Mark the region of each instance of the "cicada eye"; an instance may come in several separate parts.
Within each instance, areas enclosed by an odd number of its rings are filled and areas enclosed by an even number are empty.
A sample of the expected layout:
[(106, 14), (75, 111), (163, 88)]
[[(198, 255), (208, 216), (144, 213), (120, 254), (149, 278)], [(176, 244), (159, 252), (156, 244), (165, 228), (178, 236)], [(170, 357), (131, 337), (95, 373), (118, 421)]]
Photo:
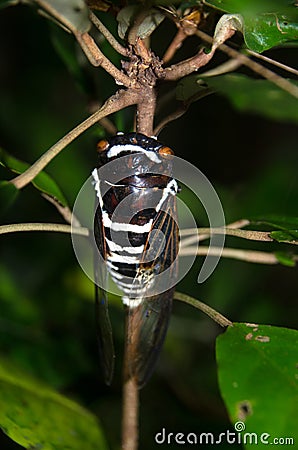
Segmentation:
[(106, 150), (109, 146), (109, 142), (106, 140), (100, 140), (97, 144), (97, 149), (98, 153), (100, 153)]
[(162, 155), (174, 155), (174, 154), (173, 150), (169, 147), (165, 146), (162, 146), (158, 151), (159, 154)]

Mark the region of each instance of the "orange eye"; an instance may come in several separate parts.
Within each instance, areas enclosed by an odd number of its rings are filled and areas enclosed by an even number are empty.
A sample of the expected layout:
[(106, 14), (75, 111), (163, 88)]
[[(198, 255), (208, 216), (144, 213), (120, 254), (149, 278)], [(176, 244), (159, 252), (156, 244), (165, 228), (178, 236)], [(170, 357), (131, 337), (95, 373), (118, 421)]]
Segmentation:
[(107, 140), (100, 140), (97, 144), (97, 151), (100, 153), (106, 150), (109, 146), (109, 144)]
[(174, 155), (174, 154), (173, 150), (170, 147), (164, 146), (162, 147), (158, 150), (158, 153), (161, 155)]

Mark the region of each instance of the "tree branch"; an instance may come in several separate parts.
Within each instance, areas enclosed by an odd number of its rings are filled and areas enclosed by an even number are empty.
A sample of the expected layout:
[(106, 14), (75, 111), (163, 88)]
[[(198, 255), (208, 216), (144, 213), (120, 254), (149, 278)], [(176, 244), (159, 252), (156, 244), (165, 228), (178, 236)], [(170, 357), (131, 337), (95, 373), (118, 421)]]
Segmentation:
[[(218, 46), (218, 49), (222, 51), (232, 58), (238, 59), (241, 63), (252, 70), (281, 88), (289, 93), (294, 97), (298, 98), (298, 87), (286, 79), (280, 76), (256, 62), (251, 60), (250, 58), (226, 45), (227, 44), (222, 44)], [(195, 34), (208, 43), (212, 43), (213, 41), (212, 37), (200, 30), (197, 30)]]
[(122, 450), (137, 450), (138, 444), (138, 422), (139, 400), (139, 390), (135, 379), (130, 377), (124, 381), (123, 390), (123, 401), (122, 424)]
[(232, 326), (233, 326), (233, 323), (228, 319), (218, 312), (206, 304), (188, 295), (184, 294), (180, 292), (175, 292), (174, 295), (174, 300), (178, 300), (188, 304), (200, 310), (207, 315), (213, 320), (223, 327)]
[(104, 25), (96, 15), (91, 11), (90, 12), (90, 16), (89, 14), (90, 19), (95, 26), (102, 34), (110, 44), (115, 50), (117, 52), (123, 56), (127, 56), (128, 53), (126, 48), (122, 46), (110, 32)]
[[(181, 230), (180, 235), (182, 236), (186, 236), (190, 234), (196, 234), (190, 238), (182, 240), (182, 245), (185, 246), (192, 244), (200, 240), (200, 235), (204, 235), (204, 236), (208, 237), (212, 234), (224, 234), (228, 236), (232, 236), (250, 240), (271, 242), (274, 241), (269, 235), (270, 232), (255, 231), (251, 230), (246, 230), (230, 228), (197, 228), (199, 229), (193, 228), (195, 229), (189, 229)], [(198, 232), (199, 238), (197, 235)]]
[(227, 248), (221, 248), (205, 246), (200, 246), (199, 248), (195, 247), (191, 247), (183, 248), (179, 251), (179, 256), (185, 256), (194, 255), (203, 256), (207, 255), (214, 256), (218, 256), (240, 260), (252, 263), (267, 264), (279, 264), (280, 262), (276, 257), (274, 253), (270, 253), (258, 251), (247, 250)]
[(169, 81), (175, 81), (192, 73), (208, 63), (212, 58), (214, 54), (216, 49), (214, 47), (208, 54), (204, 52), (204, 49), (200, 50), (198, 54), (188, 59), (176, 64), (164, 69), (162, 76), (163, 79)]
[(88, 59), (91, 64), (96, 67), (100, 66), (115, 79), (115, 82), (119, 85), (123, 85), (126, 87), (132, 86), (132, 79), (129, 77), (110, 62), (110, 61), (100, 50), (95, 43), (92, 37), (87, 33), (83, 33), (83, 34), (76, 32), (75, 36)]
[(5, 234), (17, 232), (39, 231), (46, 232), (44, 231), (55, 232), (66, 233), (71, 234), (69, 233), (74, 233), (79, 235), (89, 237), (89, 230), (83, 227), (79, 227), (75, 228), (65, 224), (47, 223), (20, 223), (18, 224), (14, 224), (4, 225), (0, 226), (0, 235)]
[(291, 67), (265, 56), (265, 55), (260, 54), (249, 49), (247, 49), (246, 52), (256, 58), (260, 59), (284, 70), (294, 74), (294, 75), (298, 76), (298, 70), (295, 69)]
[(44, 168), (54, 158), (69, 144), (90, 127), (102, 118), (133, 104), (137, 103), (138, 97), (131, 92), (121, 90), (107, 100), (101, 108), (72, 130), (55, 144), (47, 151), (29, 168), (23, 173), (10, 181), (19, 189), (22, 188), (32, 181)]

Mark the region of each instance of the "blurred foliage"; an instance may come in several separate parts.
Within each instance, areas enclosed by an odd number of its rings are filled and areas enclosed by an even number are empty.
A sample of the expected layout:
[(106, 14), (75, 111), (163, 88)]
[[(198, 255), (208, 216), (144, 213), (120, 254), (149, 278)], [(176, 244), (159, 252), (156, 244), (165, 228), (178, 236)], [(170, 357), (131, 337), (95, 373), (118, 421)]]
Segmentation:
[[(123, 317), (120, 299), (111, 298), (111, 312), (117, 356), (115, 380), (110, 388), (105, 387), (100, 377), (93, 318), (93, 286), (78, 266), (72, 250), (70, 238), (59, 234), (21, 233), (1, 236), (0, 287), (0, 355), (13, 367), (46, 383), (90, 410), (99, 418), (111, 448), (119, 448), (121, 412), (121, 366), (123, 339)], [(255, 98), (256, 107), (236, 109), (238, 105), (219, 95), (209, 96), (194, 104), (183, 117), (163, 130), (159, 138), (175, 150), (176, 154), (199, 167), (216, 188), (222, 202), (228, 223), (243, 217), (297, 216), (297, 131), (284, 103), (280, 104), (280, 112), (273, 115), (265, 92), (261, 91)], [(108, 98), (116, 89), (114, 82), (103, 70), (90, 67), (73, 38), (23, 6), (0, 10), (0, 145), (17, 160), (33, 162), (48, 148), (87, 116), (91, 107)], [(221, 432), (232, 427), (220, 396), (216, 378), (215, 339), (221, 330), (206, 317), (179, 302), (174, 308), (166, 343), (156, 373), (141, 393), (140, 446), (142, 450), (158, 448), (153, 436), (163, 428), (170, 432)], [(232, 320), (271, 324), (286, 327), (297, 327), (297, 270), (280, 265), (273, 266), (253, 265), (240, 261), (222, 260), (214, 274), (202, 285), (196, 284), (197, 274), (202, 261), (198, 258), (197, 262), (179, 286), (179, 290), (202, 300), (220, 311)], [(77, 139), (48, 166), (46, 171), (57, 183), (71, 206), (96, 162), (95, 140), (104, 133), (99, 125)], [(46, 202), (32, 186), (28, 186), (19, 194), (14, 203), (2, 218), (2, 223), (29, 222), (57, 222), (62, 220), (53, 206)], [(152, 48), (160, 57), (175, 34), (175, 26), (164, 20), (152, 36)], [(265, 54), (292, 67), (297, 61), (295, 48), (281, 45)], [(275, 251), (291, 249), (287, 244), (247, 243), (230, 237), (226, 245)], [(133, 109), (128, 109), (111, 117), (119, 130), (130, 131), (133, 123)], [(198, 43), (191, 37), (177, 53), (173, 62), (193, 55)], [(15, 191), (7, 193), (10, 172), (0, 166), (1, 194), (15, 196)], [(97, 36), (100, 49), (118, 66), (119, 58), (102, 38)], [(117, 22), (110, 14), (98, 13), (111, 32), (117, 36)], [(0, 448), (6, 450), (23, 448), (3, 435), (0, 441)], [(199, 204), (196, 217), (200, 226), (208, 225), (207, 217)], [(225, 61), (225, 57), (219, 52), (209, 66), (215, 66)], [(180, 193), (183, 201), (192, 204), (192, 194), (185, 190)], [(242, 67), (236, 77), (247, 80), (252, 74)], [(18, 391), (14, 397), (27, 405), (32, 401)], [(239, 356), (230, 353), (232, 367)], [(274, 220), (274, 229), (284, 231)], [(225, 11), (235, 13), (227, 3)], [(289, 75), (280, 69), (281, 76)], [(284, 93), (279, 92), (282, 103)]]
[(91, 450), (98, 448), (105, 450), (107, 447), (100, 429), (97, 423), (97, 418), (74, 402), (66, 398), (41, 384), (2, 359), (0, 363), (0, 397), (1, 409), (0, 418), (2, 428), (12, 439), (26, 448), (51, 450), (52, 449), (70, 450), (81, 449)]

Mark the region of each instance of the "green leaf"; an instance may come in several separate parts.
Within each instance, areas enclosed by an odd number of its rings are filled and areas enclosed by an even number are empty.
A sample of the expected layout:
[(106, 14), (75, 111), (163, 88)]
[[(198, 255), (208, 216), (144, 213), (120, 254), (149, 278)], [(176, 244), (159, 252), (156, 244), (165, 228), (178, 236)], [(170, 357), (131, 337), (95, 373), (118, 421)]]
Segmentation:
[(288, 241), (297, 241), (298, 239), (298, 230), (289, 230), (287, 231), (273, 231), (270, 233), (270, 237), (279, 242)]
[(76, 403), (34, 380), (25, 374), (19, 372), (5, 361), (0, 360), (0, 425), (3, 431), (14, 441), (28, 449), (59, 450), (92, 450), (97, 449), (106, 450), (107, 446), (103, 435), (95, 416)]
[(15, 186), (8, 181), (0, 181), (0, 213), (2, 216), (4, 212), (13, 204), (16, 199), (18, 195), (19, 191)]
[(207, 4), (225, 12), (236, 14), (241, 14), (244, 20), (244, 38), (247, 46), (254, 51), (261, 52), (274, 46), (281, 45), (282, 43), (298, 39), (298, 17), (297, 8), (292, 0), (241, 0), (207, 0)]
[(294, 267), (296, 266), (296, 262), (293, 255), (283, 252), (275, 252), (275, 255), (279, 262), (279, 263), (288, 267)]
[[(136, 16), (140, 10), (139, 5), (130, 5), (121, 9), (117, 16), (118, 26), (118, 33), (121, 38), (124, 39), (129, 27), (131, 26)], [(151, 35), (151, 34), (164, 19), (166, 17), (160, 11), (152, 9), (154, 10), (148, 11), (148, 15), (144, 19), (140, 25), (137, 34), (137, 36), (143, 39)]]
[(217, 338), (216, 350), (218, 365), (218, 376), (220, 389), (231, 419), (233, 423), (240, 421), (244, 424), (245, 432), (255, 433), (259, 436), (263, 433), (270, 433), (269, 443), (276, 437), (292, 437), (297, 443), (298, 435), (297, 421), (298, 405), (298, 385), (297, 362), (298, 331), (294, 330), (263, 325), (236, 323)]
[(71, 31), (75, 30), (81, 33), (84, 33), (89, 31), (91, 27), (91, 22), (89, 21), (89, 17), (87, 5), (85, 4), (84, 0), (34, 0), (38, 7), (45, 11), (46, 15), (58, 22)]
[(264, 225), (268, 227), (268, 226), (274, 229), (278, 229), (283, 230), (285, 231), (294, 229), (298, 229), (298, 217), (283, 216), (277, 215), (269, 215), (265, 217), (258, 217), (250, 218), (250, 224), (255, 225)]
[[(60, 189), (56, 183), (49, 175), (42, 171), (35, 177), (32, 183), (38, 190), (54, 198), (60, 202), (62, 206), (67, 206), (67, 202), (65, 198)], [(28, 163), (21, 161), (7, 153), (7, 152), (0, 148), (0, 164), (5, 167), (18, 174), (22, 173), (30, 167)]]
[[(298, 123), (298, 116), (297, 99), (285, 91), (266, 80), (259, 80), (251, 79), (243, 75), (230, 74), (228, 75), (204, 78), (210, 87), (227, 97), (236, 109), (241, 111), (254, 113), (274, 120)], [(298, 83), (292, 80), (293, 85), (298, 86)]]

